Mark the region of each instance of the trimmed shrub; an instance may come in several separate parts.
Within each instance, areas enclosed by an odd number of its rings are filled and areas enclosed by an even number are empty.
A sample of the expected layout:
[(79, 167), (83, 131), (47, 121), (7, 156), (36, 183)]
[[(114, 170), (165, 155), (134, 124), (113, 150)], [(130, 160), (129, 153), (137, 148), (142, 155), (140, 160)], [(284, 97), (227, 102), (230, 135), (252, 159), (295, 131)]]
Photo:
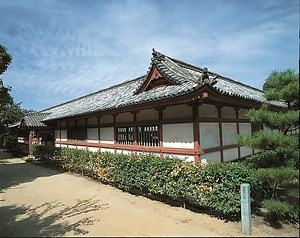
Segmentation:
[(94, 152), (65, 148), (58, 148), (46, 146), (37, 146), (33, 151), (35, 157), (43, 163), (54, 165), (68, 171), (79, 173), (110, 184), (126, 191), (140, 190), (144, 193), (174, 200), (183, 203), (187, 202), (199, 205), (207, 208), (225, 218), (231, 218), (238, 219), (240, 216), (240, 183), (250, 183), (252, 195), (258, 194), (259, 184), (253, 175), (253, 169), (242, 163), (220, 163), (216, 164), (212, 163), (194, 165), (175, 158), (168, 158), (162, 159), (152, 155), (129, 155)]

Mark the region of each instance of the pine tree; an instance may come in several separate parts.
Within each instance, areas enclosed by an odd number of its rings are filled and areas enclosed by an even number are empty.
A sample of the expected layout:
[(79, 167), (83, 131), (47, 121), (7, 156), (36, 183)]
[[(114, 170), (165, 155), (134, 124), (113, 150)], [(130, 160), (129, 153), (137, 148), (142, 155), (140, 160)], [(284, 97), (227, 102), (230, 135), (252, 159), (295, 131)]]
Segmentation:
[(255, 177), (268, 187), (262, 202), (262, 206), (267, 209), (269, 217), (278, 221), (279, 218), (284, 217), (294, 221), (299, 220), (299, 123), (299, 76), (292, 69), (288, 69), (282, 72), (274, 71), (270, 74), (263, 86), (264, 95), (267, 100), (272, 101), (272, 100), (281, 102), (283, 106), (281, 110), (275, 111), (270, 110), (269, 104), (263, 104), (258, 110), (254, 109), (249, 110), (247, 115), (253, 123), (261, 123), (270, 130), (261, 130), (254, 133), (250, 136), (238, 136), (237, 139), (240, 145), (248, 146), (254, 149), (260, 149), (261, 152), (246, 159), (246, 163), (257, 169)]
[[(247, 115), (253, 123), (262, 123), (271, 130), (261, 130), (255, 133), (251, 136), (238, 136), (238, 142), (242, 145), (248, 146), (255, 149), (259, 149), (263, 151), (260, 156), (261, 159), (267, 159), (269, 163), (263, 167), (277, 167), (280, 165), (291, 166), (299, 169), (299, 77), (293, 70), (289, 69), (283, 72), (273, 71), (267, 79), (263, 86), (265, 98), (268, 100), (274, 100), (282, 102), (284, 106), (281, 111), (271, 111), (268, 104), (263, 104), (259, 110), (252, 109), (248, 111)], [(269, 161), (268, 156), (272, 154), (273, 160)]]

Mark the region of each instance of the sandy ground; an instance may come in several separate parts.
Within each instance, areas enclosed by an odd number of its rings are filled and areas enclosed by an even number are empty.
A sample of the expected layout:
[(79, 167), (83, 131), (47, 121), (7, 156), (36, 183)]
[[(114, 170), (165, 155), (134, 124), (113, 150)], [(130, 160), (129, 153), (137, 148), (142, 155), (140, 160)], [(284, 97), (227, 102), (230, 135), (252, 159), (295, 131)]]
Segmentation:
[[(237, 222), (225, 222), (205, 214), (198, 213), (182, 208), (172, 206), (140, 196), (131, 195), (112, 187), (72, 173), (65, 173), (33, 163), (26, 163), (23, 159), (10, 157), (10, 154), (0, 151), (0, 233), (0, 237), (15, 236), (25, 236), (29, 237), (36, 236), (198, 236), (246, 236), (241, 234), (241, 224)], [(299, 236), (298, 228), (285, 225), (280, 229), (271, 228), (261, 219), (256, 218), (253, 222), (252, 237), (263, 236), (267, 237), (276, 236)]]

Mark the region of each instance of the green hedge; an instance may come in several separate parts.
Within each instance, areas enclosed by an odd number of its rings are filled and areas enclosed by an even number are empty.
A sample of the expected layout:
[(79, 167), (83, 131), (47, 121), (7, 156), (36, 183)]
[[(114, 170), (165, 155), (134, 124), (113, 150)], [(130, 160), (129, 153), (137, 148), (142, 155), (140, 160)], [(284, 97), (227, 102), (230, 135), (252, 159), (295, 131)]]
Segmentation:
[(86, 175), (127, 191), (140, 190), (148, 194), (156, 195), (184, 203), (189, 202), (208, 208), (224, 218), (237, 219), (240, 217), (240, 183), (250, 183), (252, 195), (257, 195), (260, 187), (253, 175), (253, 170), (246, 165), (239, 163), (214, 163), (200, 164), (186, 163), (179, 159), (169, 158), (162, 159), (151, 155), (139, 155), (141, 156), (118, 154), (104, 153), (64, 148), (59, 148), (44, 146), (38, 146), (31, 150), (35, 157), (43, 163), (54, 165), (59, 167), (67, 171), (73, 171), (81, 174)]

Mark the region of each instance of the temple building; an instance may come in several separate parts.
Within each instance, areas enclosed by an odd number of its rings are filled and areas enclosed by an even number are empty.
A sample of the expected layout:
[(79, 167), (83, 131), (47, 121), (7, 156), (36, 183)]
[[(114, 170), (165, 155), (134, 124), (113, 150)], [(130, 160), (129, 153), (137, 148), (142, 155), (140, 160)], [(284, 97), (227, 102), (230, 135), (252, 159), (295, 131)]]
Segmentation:
[(237, 134), (249, 135), (256, 130), (262, 129), (263, 125), (253, 125), (245, 115), (250, 108), (259, 108), (262, 103), (268, 103), (273, 110), (279, 110), (284, 105), (277, 101), (267, 101), (264, 97), (264, 92), (260, 90), (209, 71), (207, 68), (200, 68), (170, 57), (153, 50), (151, 62), (148, 72), (142, 76), (59, 105), (49, 108), (37, 113), (26, 116), (17, 126), (24, 132), (23, 137), (28, 138), (29, 144), (36, 143), (51, 145), (58, 147), (64, 147), (96, 151), (129, 154), (152, 153), (162, 158), (175, 156), (187, 161), (198, 162), (202, 160), (217, 162), (224, 162), (236, 160), (254, 153), (253, 149), (237, 145), (235, 139)]

